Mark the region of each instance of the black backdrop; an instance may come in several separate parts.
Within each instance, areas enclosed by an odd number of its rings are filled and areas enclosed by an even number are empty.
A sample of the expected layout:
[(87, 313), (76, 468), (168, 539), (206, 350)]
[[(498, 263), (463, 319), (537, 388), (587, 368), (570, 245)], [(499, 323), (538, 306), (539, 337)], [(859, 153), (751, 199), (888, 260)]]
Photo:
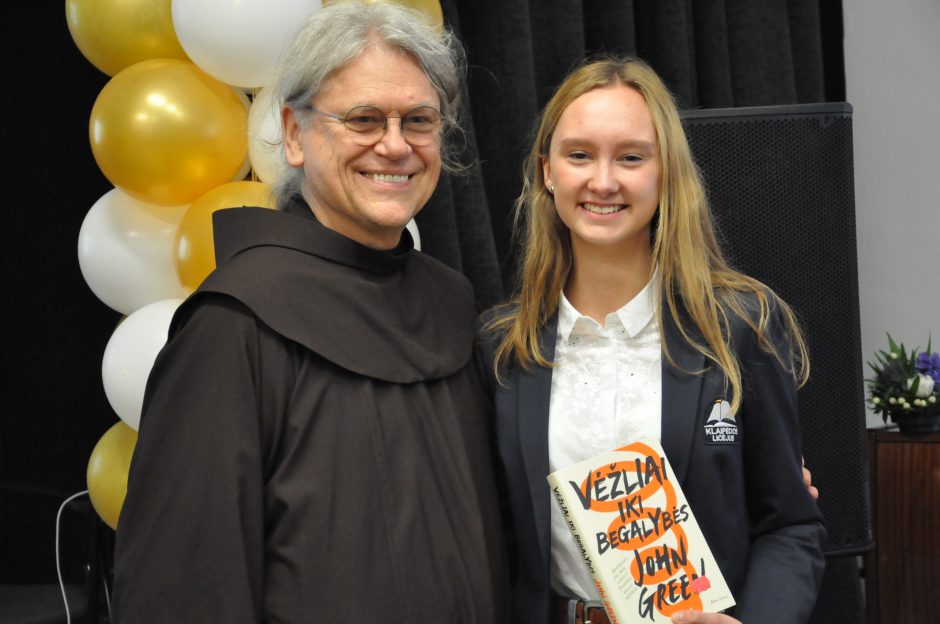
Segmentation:
[[(111, 187), (92, 160), (86, 126), (94, 99), (108, 79), (82, 57), (68, 34), (62, 1), (11, 3), (3, 19), (5, 106), (2, 127), (6, 181), (3, 185), (4, 234), (3, 263), (2, 408), (0, 412), (0, 582), (48, 582), (55, 578), (53, 531), (58, 500), (83, 488), (87, 458), (101, 434), (117, 420), (104, 395), (100, 372), (102, 352), (120, 316), (96, 299), (81, 278), (76, 251), (78, 232), (87, 209)], [(636, 53), (652, 63), (686, 106), (719, 107), (843, 100), (841, 1), (834, 0), (491, 0), (442, 0), (446, 20), (459, 33), (468, 50), (468, 155), (478, 155), (480, 164), (473, 176), (445, 180), (418, 219), (425, 251), (464, 271), (475, 285), (480, 306), (492, 305), (508, 291), (514, 258), (507, 226), (512, 202), (519, 189), (520, 164), (537, 111), (566, 72), (583, 54), (600, 51)], [(52, 492), (51, 498), (34, 495), (40, 488)]]
[[(464, 270), (474, 283), (480, 303), (492, 304), (504, 294), (488, 272), (493, 260), (489, 247), (464, 244), (464, 235), (478, 239), (479, 229), (490, 230), (504, 285), (511, 288), (514, 256), (510, 240), (510, 212), (518, 191), (521, 165), (538, 111), (570, 68), (586, 55), (604, 52), (634, 54), (646, 59), (662, 75), (683, 106), (708, 108), (786, 104), (844, 100), (841, 0), (550, 0), (441, 0), (445, 16), (467, 46), (469, 65), (468, 85), (471, 113), (470, 127), (480, 156), (482, 176), (468, 181), (475, 190), (482, 185), (485, 205), (475, 193), (472, 204), (458, 205), (458, 239), (432, 235), (427, 251)], [(436, 199), (418, 219), (419, 225), (443, 216)], [(448, 183), (439, 186), (446, 202)]]

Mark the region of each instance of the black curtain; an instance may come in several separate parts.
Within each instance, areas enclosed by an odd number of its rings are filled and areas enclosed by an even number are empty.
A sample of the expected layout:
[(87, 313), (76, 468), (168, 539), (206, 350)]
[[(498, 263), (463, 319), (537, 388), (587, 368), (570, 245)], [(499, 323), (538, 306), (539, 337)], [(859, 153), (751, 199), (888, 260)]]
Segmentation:
[[(69, 36), (61, 2), (24, 2), (11, 5), (3, 22), (5, 106), (2, 127), (7, 166), (3, 195), (4, 222), (2, 334), (3, 367), (0, 418), (0, 582), (50, 582), (55, 580), (54, 523), (58, 500), (83, 488), (88, 457), (98, 438), (117, 420), (104, 395), (100, 375), (102, 353), (120, 316), (97, 300), (81, 278), (76, 255), (77, 236), (85, 213), (110, 187), (93, 161), (87, 137), (87, 122), (94, 100), (108, 80), (82, 57)], [(515, 257), (509, 228), (513, 203), (519, 191), (521, 165), (537, 113), (566, 72), (587, 54), (606, 52), (634, 54), (646, 59), (663, 75), (684, 106), (723, 107), (844, 100), (840, 0), (442, 0), (446, 23), (460, 35), (468, 54), (465, 161), (476, 163), (468, 176), (445, 176), (432, 200), (418, 218), (424, 251), (465, 273), (475, 285), (479, 307), (487, 307), (509, 294)]]
[(425, 250), (466, 273), (476, 288), (479, 306), (488, 307), (511, 293), (517, 252), (511, 240), (512, 209), (521, 187), (521, 164), (529, 146), (538, 112), (567, 73), (585, 57), (607, 53), (638, 56), (648, 62), (663, 77), (682, 107), (718, 108), (786, 104), (844, 100), (841, 2), (828, 0), (536, 0), (442, 0), (445, 21), (464, 43), (468, 59), (468, 115), (465, 122), (471, 142), (467, 154), (478, 156), (478, 165), (467, 178), (445, 177), (430, 205), (418, 218)]

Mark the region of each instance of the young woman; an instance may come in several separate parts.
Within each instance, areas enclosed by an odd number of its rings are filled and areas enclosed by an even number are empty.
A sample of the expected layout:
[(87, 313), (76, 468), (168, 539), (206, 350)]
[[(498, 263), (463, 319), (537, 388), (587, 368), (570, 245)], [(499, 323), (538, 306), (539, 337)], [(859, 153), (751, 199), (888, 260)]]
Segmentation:
[[(738, 605), (727, 614), (676, 613), (675, 622), (798, 623), (806, 620), (814, 603), (823, 568), (821, 516), (802, 478), (795, 389), (809, 377), (805, 345), (791, 310), (768, 287), (728, 266), (717, 243), (707, 203), (672, 97), (658, 76), (640, 60), (609, 58), (583, 65), (565, 80), (545, 108), (525, 169), (524, 189), (516, 208), (525, 250), (520, 281), (514, 300), (484, 317), (480, 346), (495, 409), (499, 452), (505, 474), (513, 540), (514, 622), (608, 622), (602, 609), (585, 608), (584, 601), (599, 597), (544, 479), (548, 473), (645, 436), (658, 436)], [(736, 436), (711, 435), (704, 424), (718, 402), (738, 426)]]

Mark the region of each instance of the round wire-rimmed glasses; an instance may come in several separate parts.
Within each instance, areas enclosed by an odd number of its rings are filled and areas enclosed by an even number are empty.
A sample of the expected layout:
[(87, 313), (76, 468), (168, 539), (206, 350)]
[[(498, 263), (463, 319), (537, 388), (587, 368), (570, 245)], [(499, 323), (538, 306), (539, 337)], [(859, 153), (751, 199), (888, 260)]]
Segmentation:
[(379, 109), (371, 106), (359, 106), (355, 107), (342, 116), (323, 111), (311, 105), (311, 110), (341, 123), (345, 126), (348, 135), (357, 145), (370, 146), (380, 142), (388, 126), (388, 119), (400, 119), (402, 136), (410, 144), (416, 146), (424, 146), (435, 142), (439, 137), (442, 121), (442, 114), (435, 108), (427, 105), (417, 107), (400, 116), (389, 116)]

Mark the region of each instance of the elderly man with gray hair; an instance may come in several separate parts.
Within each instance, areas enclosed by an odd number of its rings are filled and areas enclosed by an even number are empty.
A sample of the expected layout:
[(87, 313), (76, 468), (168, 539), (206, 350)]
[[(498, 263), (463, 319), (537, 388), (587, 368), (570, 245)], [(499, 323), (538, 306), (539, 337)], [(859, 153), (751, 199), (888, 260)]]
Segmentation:
[(426, 25), (416, 13), (389, 3), (335, 2), (306, 21), (286, 53), (274, 88), (283, 103), (284, 149), (288, 172), (277, 188), (278, 211), (236, 207), (215, 216), (217, 269), (178, 310), (149, 382), (125, 505), (119, 523), (115, 561), (114, 622), (123, 623), (392, 622), (501, 622), (507, 611), (506, 564), (489, 423), (472, 361), (475, 307), (470, 286), (462, 276), (415, 250), (405, 225), (427, 203), (443, 167), (450, 166), (446, 141), (456, 128), (460, 75), (459, 49), (450, 36)]

